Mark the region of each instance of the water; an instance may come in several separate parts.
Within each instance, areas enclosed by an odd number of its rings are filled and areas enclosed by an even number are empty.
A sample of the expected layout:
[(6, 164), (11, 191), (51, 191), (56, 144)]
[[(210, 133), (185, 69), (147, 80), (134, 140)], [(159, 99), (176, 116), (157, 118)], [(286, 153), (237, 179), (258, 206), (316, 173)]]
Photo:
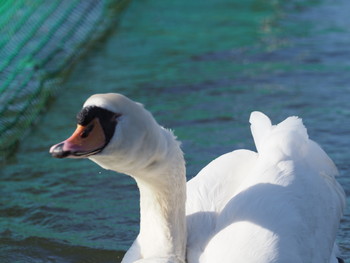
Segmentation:
[[(87, 97), (97, 92), (120, 92), (144, 104), (162, 125), (171, 128), (182, 142), (186, 155), (188, 178), (193, 177), (204, 165), (217, 156), (237, 148), (254, 149), (248, 125), (249, 114), (253, 110), (261, 110), (277, 122), (290, 115), (302, 116), (311, 137), (321, 144), (338, 166), (341, 176), (339, 180), (348, 194), (350, 189), (349, 170), (350, 99), (349, 46), (350, 18), (348, 14), (350, 2), (346, 0), (302, 1), (268, 1), (259, 0), (239, 1), (218, 0), (214, 1), (133, 1), (118, 26), (107, 41), (99, 45), (72, 73), (35, 127), (19, 146), (17, 153), (1, 166), (0, 229), (0, 263), (73, 262), (118, 262), (138, 233), (138, 192), (134, 183), (129, 177), (105, 171), (87, 160), (55, 160), (48, 155), (49, 147), (70, 135), (75, 127), (75, 115)], [(339, 231), (338, 240), (345, 260), (350, 258), (350, 215), (347, 209)]]

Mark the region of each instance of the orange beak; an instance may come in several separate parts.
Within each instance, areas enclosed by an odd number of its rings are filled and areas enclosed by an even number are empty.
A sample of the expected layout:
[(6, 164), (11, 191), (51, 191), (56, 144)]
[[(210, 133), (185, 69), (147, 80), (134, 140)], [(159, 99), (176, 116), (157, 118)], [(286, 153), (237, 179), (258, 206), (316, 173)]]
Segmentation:
[(98, 119), (96, 118), (86, 126), (78, 125), (74, 133), (66, 140), (51, 147), (50, 152), (53, 157), (60, 158), (83, 158), (101, 152), (104, 147), (106, 143), (105, 135), (102, 127)]

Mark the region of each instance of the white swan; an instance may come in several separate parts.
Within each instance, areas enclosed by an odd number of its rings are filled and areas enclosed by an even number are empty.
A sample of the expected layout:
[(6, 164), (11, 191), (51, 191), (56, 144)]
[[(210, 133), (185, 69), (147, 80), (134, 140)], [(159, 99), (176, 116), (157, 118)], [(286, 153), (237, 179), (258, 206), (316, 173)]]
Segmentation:
[(141, 212), (140, 233), (126, 254), (122, 262), (185, 263), (217, 263), (234, 262), (250, 263), (257, 262), (262, 263), (337, 262), (335, 238), (345, 201), (344, 191), (336, 181), (337, 170), (332, 161), (318, 145), (309, 139), (301, 120), (293, 116), (273, 127), (269, 118), (260, 112), (253, 112), (250, 119), (252, 132), (258, 153), (246, 150), (238, 150), (221, 156), (209, 164), (194, 178), (187, 183), (187, 202), (186, 195), (185, 164), (182, 151), (172, 132), (159, 126), (150, 113), (138, 104), (119, 94), (99, 94), (88, 98), (78, 116), (78, 127), (74, 134), (65, 141), (51, 147), (50, 151), (53, 156), (58, 158), (69, 157), (78, 158), (87, 157), (104, 168), (128, 174), (135, 179), (140, 191), (140, 208)]

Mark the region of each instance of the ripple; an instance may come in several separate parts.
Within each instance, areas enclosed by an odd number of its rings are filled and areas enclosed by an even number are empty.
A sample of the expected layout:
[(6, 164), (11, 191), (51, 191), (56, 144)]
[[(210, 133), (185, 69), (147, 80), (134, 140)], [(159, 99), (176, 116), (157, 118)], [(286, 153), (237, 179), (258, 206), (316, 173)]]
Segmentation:
[(63, 243), (55, 240), (36, 237), (30, 237), (20, 240), (16, 240), (8, 237), (6, 238), (0, 238), (0, 258), (2, 263), (38, 263), (43, 262), (47, 263), (51, 262), (60, 263), (75, 263), (79, 262), (94, 263), (112, 263), (120, 262), (126, 251), (115, 251), (79, 246), (73, 246), (67, 243)]

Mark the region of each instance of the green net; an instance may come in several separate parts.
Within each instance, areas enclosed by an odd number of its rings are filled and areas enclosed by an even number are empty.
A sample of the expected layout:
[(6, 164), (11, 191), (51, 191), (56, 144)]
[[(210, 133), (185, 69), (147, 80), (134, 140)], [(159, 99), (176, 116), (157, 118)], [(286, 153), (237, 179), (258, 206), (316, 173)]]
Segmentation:
[(20, 139), (46, 105), (48, 99), (55, 90), (64, 74), (77, 59), (100, 37), (115, 23), (128, 0), (0, 0), (0, 147), (1, 157), (6, 156)]

